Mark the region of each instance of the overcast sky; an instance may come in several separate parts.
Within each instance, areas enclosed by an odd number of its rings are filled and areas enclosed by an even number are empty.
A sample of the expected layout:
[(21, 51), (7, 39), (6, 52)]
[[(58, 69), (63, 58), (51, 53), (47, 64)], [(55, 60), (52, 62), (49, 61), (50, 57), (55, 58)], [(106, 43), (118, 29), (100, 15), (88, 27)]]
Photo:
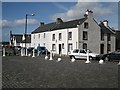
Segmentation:
[(110, 27), (115, 27), (113, 28), (118, 29), (118, 3), (116, 2), (97, 2), (99, 0), (94, 0), (95, 2), (59, 2), (3, 2), (2, 5), (2, 24), (0, 24), (0, 27), (2, 27), (2, 32), (4, 42), (9, 40), (9, 33), (11, 29), (13, 33), (22, 34), (24, 33), (25, 23), (25, 16), (26, 14), (30, 14), (34, 13), (37, 15), (33, 16), (28, 16), (28, 33), (30, 33), (36, 29), (39, 25), (40, 22), (50, 23), (54, 21), (59, 17), (63, 19), (63, 21), (68, 21), (70, 20), (82, 18), (84, 16), (86, 9), (89, 9), (93, 11), (93, 15), (97, 22), (100, 23), (100, 21), (106, 20), (110, 21), (109, 22)]

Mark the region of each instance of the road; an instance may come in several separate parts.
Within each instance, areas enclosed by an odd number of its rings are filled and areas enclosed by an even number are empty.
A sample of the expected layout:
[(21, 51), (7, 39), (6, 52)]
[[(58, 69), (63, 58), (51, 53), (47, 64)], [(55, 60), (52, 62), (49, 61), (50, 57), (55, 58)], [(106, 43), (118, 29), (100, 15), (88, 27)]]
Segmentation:
[(91, 63), (89, 64), (85, 64), (85, 60), (76, 60), (76, 61), (72, 63), (68, 57), (62, 57), (62, 61), (60, 62), (56, 62), (57, 58), (58, 57), (52, 58), (55, 60), (49, 61), (51, 60), (46, 60), (45, 61), (44, 56), (35, 57), (35, 58), (30, 57), (12, 56), (7, 56), (2, 58), (2, 83), (3, 88), (118, 88), (119, 81), (120, 79), (118, 78), (120, 70), (119, 68), (120, 66), (117, 65), (118, 62), (108, 62), (102, 65), (98, 64), (98, 61), (91, 61)]

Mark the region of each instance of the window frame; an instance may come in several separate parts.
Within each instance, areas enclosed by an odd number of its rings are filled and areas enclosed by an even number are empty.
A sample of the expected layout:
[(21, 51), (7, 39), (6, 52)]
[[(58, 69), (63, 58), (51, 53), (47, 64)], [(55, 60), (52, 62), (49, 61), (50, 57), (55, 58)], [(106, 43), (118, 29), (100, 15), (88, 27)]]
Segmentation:
[(62, 33), (59, 33), (59, 41), (63, 40), (62, 39)]
[(87, 31), (83, 31), (83, 40), (88, 40), (88, 32)]
[(88, 29), (89, 28), (89, 24), (90, 23), (86, 22), (84, 24), (84, 29)]
[(52, 44), (52, 51), (56, 51), (56, 44)]
[(52, 41), (55, 41), (55, 34), (52, 34)]
[(83, 49), (87, 49), (87, 43), (83, 43)]
[(68, 40), (72, 40), (72, 32), (68, 32)]

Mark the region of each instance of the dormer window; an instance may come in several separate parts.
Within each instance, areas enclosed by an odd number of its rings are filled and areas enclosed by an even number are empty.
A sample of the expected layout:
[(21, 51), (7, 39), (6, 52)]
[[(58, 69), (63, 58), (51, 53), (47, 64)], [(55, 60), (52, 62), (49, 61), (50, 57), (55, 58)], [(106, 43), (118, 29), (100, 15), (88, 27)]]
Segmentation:
[(84, 28), (87, 29), (88, 29), (89, 25), (88, 22), (85, 22), (84, 24)]

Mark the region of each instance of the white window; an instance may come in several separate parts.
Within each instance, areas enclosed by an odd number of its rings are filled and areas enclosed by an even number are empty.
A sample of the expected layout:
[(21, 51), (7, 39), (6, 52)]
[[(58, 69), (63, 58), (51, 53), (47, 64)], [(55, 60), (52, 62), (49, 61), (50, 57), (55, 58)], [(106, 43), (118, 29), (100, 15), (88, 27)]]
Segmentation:
[(54, 44), (52, 44), (52, 50), (55, 51), (56, 49), (56, 45)]
[(40, 38), (40, 34), (38, 34), (38, 38)]
[(62, 43), (62, 49), (64, 49), (64, 43)]
[(59, 40), (62, 40), (62, 33), (59, 33)]
[(88, 40), (88, 35), (87, 31), (83, 31), (83, 40)]
[(87, 44), (85, 43), (83, 43), (83, 49), (87, 49)]
[(84, 24), (84, 28), (87, 29), (89, 28), (89, 26), (88, 22), (85, 22)]
[(35, 33), (33, 37), (35, 40)]
[(45, 43), (42, 44), (45, 46)]
[(72, 32), (68, 32), (68, 40), (72, 40)]
[(44, 32), (44, 39), (46, 35), (45, 34)]
[(52, 41), (55, 41), (55, 34), (53, 34), (52, 37)]
[(68, 46), (68, 51), (69, 53), (72, 49), (73, 51), (73, 47), (72, 43), (69, 43)]

